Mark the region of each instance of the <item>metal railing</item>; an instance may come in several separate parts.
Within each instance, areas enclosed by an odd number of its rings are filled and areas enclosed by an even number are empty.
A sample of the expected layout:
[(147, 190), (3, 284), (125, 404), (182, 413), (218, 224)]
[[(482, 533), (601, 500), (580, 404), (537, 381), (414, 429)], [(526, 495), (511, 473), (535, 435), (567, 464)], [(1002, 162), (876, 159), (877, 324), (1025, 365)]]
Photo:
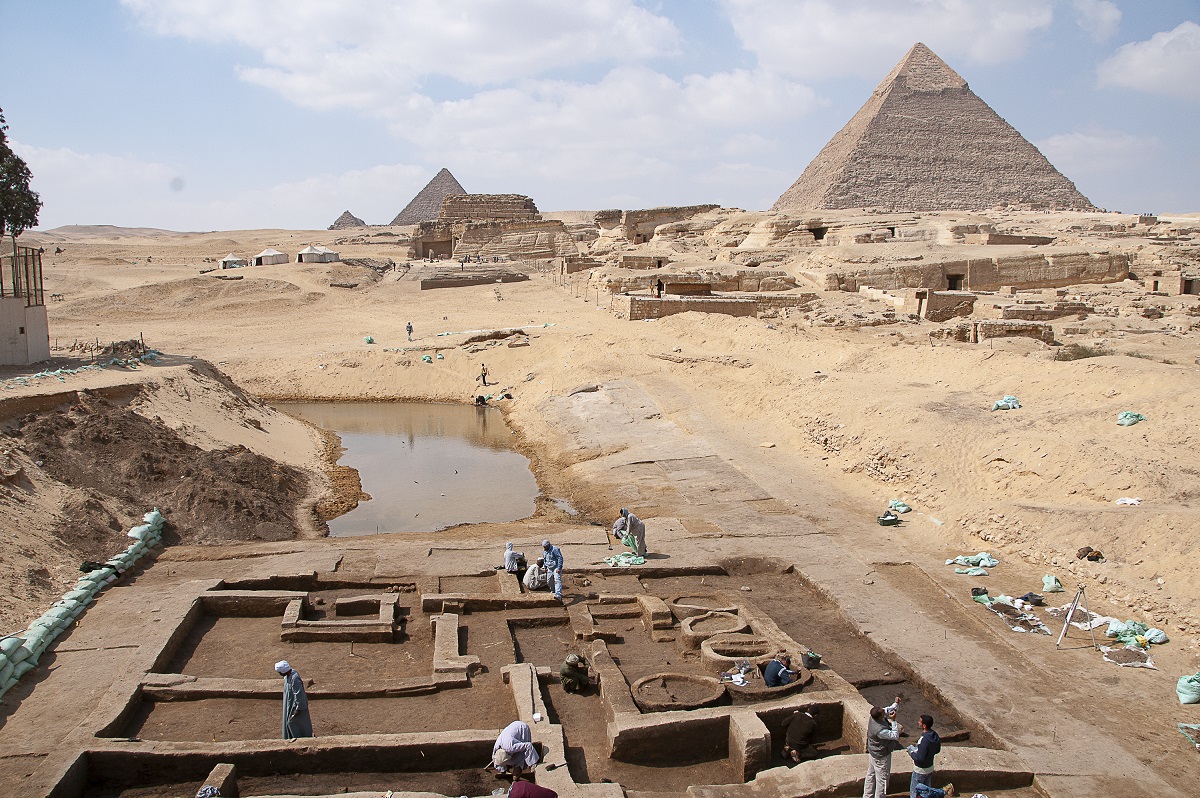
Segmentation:
[(41, 253), (37, 248), (16, 247), (14, 251), (4, 252), (4, 247), (0, 242), (0, 297), (8, 297), (25, 298), (27, 307), (45, 305)]

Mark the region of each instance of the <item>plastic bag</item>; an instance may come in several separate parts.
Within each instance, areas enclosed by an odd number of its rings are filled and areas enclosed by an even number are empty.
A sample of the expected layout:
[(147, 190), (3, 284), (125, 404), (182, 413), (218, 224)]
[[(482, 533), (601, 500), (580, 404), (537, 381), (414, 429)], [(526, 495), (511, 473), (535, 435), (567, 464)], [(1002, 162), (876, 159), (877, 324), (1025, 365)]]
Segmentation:
[(912, 508), (909, 505), (902, 501), (897, 499), (893, 499), (889, 501), (889, 509), (901, 514), (910, 512)]
[(1044, 592), (1049, 593), (1064, 592), (1064, 589), (1061, 583), (1057, 577), (1052, 575), (1045, 575), (1042, 580)]
[(1021, 405), (1017, 397), (1009, 395), (1005, 395), (1002, 400), (996, 401), (993, 405), (992, 410), (1004, 410), (1019, 409)]
[(1123, 426), (1131, 426), (1141, 421), (1146, 420), (1146, 416), (1130, 411), (1121, 411), (1118, 415), (1117, 424)]

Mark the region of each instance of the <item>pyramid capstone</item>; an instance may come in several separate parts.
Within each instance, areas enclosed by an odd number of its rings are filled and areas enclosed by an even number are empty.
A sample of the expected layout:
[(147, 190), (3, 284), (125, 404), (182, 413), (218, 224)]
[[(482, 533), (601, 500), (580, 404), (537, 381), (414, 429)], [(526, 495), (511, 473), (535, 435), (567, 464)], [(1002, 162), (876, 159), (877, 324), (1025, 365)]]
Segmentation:
[(859, 111), (825, 146), (796, 181), (774, 204), (773, 211), (800, 211), (819, 209), (868, 208), (895, 211), (975, 210), (998, 207), (1089, 211), (1097, 209), (1067, 178), (1055, 169), (1040, 151), (969, 89), (966, 81), (922, 43), (917, 43), (882, 81)]

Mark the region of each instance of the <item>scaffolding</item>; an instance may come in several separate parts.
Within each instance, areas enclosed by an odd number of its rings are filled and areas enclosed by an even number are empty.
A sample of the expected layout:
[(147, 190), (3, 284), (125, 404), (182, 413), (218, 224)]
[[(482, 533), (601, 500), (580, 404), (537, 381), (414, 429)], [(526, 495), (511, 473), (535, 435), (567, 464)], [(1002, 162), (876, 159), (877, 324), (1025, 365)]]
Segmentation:
[(0, 252), (0, 297), (24, 298), (26, 307), (43, 306), (45, 302), (41, 256), (41, 250), (18, 246), (7, 254)]

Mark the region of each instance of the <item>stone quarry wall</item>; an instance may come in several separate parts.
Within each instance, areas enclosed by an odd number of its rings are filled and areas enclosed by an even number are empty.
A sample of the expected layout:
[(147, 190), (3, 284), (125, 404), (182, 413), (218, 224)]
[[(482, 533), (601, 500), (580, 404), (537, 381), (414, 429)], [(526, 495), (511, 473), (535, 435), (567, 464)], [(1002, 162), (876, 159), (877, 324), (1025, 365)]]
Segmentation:
[(547, 259), (578, 255), (578, 245), (560, 220), (531, 220), (467, 224), (457, 236), (453, 253), (456, 258), (465, 255), (479, 255), (486, 258), (497, 256), (518, 260)]
[(540, 220), (541, 216), (533, 200), (528, 196), (513, 194), (452, 194), (444, 198), (438, 217), (438, 222), (493, 221), (517, 221)]
[(666, 294), (691, 294), (716, 291), (727, 292), (769, 292), (786, 291), (796, 287), (795, 279), (785, 272), (752, 269), (738, 271), (732, 274), (706, 270), (695, 272), (668, 273), (664, 272), (638, 273), (621, 273), (626, 270), (596, 272), (591, 274), (590, 286), (613, 294), (653, 289), (659, 279), (663, 281)]
[(1128, 277), (1130, 256), (1125, 254), (1075, 252), (1058, 254), (1035, 253), (993, 258), (973, 258), (956, 261), (930, 263), (922, 261), (876, 264), (839, 264), (824, 272), (806, 273), (806, 277), (829, 290), (857, 291), (861, 285), (890, 290), (910, 288), (950, 289), (949, 275), (962, 276), (962, 288), (974, 291), (999, 291), (1002, 287), (1033, 288), (1052, 288), (1086, 283), (1097, 284), (1120, 282)]

